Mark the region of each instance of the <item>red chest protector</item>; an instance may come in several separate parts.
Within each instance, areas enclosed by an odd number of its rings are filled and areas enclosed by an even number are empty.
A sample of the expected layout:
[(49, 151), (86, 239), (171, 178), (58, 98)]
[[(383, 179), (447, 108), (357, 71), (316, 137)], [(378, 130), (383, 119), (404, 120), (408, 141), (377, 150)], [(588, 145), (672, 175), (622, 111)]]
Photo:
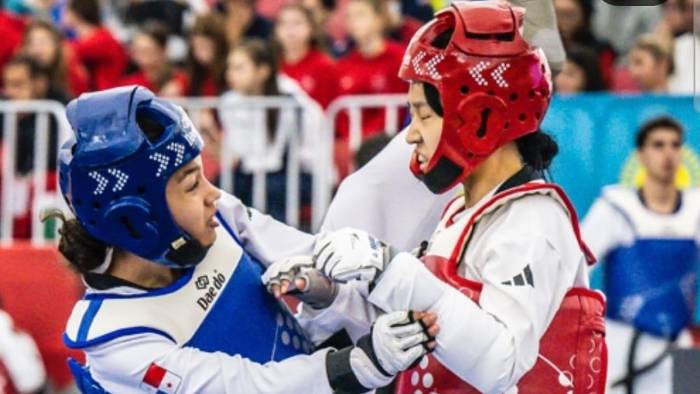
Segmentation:
[[(540, 341), (539, 355), (535, 366), (521, 378), (517, 385), (517, 393), (522, 394), (596, 394), (605, 392), (607, 365), (607, 349), (604, 338), (605, 331), (604, 320), (605, 300), (601, 293), (585, 288), (574, 287), (567, 292), (558, 311)], [(459, 235), (449, 258), (432, 254), (429, 248), (426, 256), (421, 259), (428, 269), (440, 279), (462, 292), (478, 304), (482, 287), (481, 283), (461, 277), (456, 271), (465, 244), (470, 238), (472, 230), (480, 218), (513, 200), (529, 194), (546, 194), (560, 202), (568, 211), (573, 230), (589, 264), (593, 264), (596, 260), (581, 239), (576, 214), (564, 192), (556, 185), (540, 183), (529, 183), (498, 193), (474, 212), (461, 230), (457, 229)], [(432, 356), (428, 355), (415, 367), (401, 373), (396, 379), (396, 393), (424, 393), (458, 394), (478, 393), (480, 392), (451, 372)], [(441, 226), (449, 226), (452, 217), (459, 212), (459, 205), (452, 202), (443, 215)]]

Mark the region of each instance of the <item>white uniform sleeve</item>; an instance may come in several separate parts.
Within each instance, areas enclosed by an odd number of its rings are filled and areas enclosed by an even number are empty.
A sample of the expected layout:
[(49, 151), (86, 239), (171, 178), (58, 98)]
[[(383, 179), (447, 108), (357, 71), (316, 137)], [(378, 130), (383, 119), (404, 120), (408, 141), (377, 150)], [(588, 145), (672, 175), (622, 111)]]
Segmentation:
[(272, 263), (281, 259), (294, 256), (308, 256), (312, 255), (315, 237), (307, 233), (300, 231), (254, 209), (246, 206), (234, 196), (222, 191), (223, 195), (218, 204), (218, 210), (243, 244), (245, 250), (259, 260), (263, 265), (268, 266)]
[(367, 334), (370, 330), (372, 323), (380, 313), (374, 306), (366, 301), (367, 293), (367, 284), (359, 281), (353, 281), (346, 284), (339, 284), (339, 289), (336, 298), (328, 308), (316, 310), (303, 304), (296, 316), (298, 321), (313, 343), (318, 345), (340, 330), (344, 328), (354, 343), (363, 335)]
[(583, 239), (598, 260), (604, 260), (609, 252), (622, 242), (626, 242), (623, 238), (627, 235), (631, 243), (633, 236), (629, 227), (625, 222), (624, 217), (615, 209), (611, 205), (608, 201), (601, 197), (596, 200), (589, 210), (581, 224), (581, 231)]
[[(481, 270), (479, 280), (484, 284), (478, 305), (465, 295), (438, 279), (416, 258), (406, 253), (400, 254), (389, 266), (369, 298), (370, 302), (387, 311), (407, 309), (426, 310), (436, 313), (440, 329), (434, 354), (446, 367), (484, 393), (502, 393), (514, 385), (536, 362), (541, 338), (556, 312), (567, 290), (573, 285), (583, 259), (564, 212), (553, 211), (551, 217), (545, 216), (535, 220), (521, 215), (519, 219), (507, 214), (498, 225), (497, 231), (501, 236), (489, 243), (485, 251), (486, 260), (478, 265)], [(525, 267), (530, 267), (534, 285), (516, 285), (503, 283), (524, 272)], [(532, 209), (535, 216), (543, 211)], [(569, 226), (569, 231), (563, 231), (564, 226)]]
[(323, 223), (322, 230), (330, 231), (348, 227), (364, 230), (402, 251), (409, 251), (418, 246), (422, 240), (428, 240), (439, 221), (443, 208), (458, 192), (461, 186), (457, 186), (450, 191), (439, 195), (432, 194), (423, 183), (412, 174), (409, 168), (412, 148), (405, 140), (406, 129), (395, 136), (385, 149), (363, 167), (345, 179), (341, 184), (330, 206)]
[(7, 370), (14, 386), (16, 387), (19, 392), (35, 392), (41, 390), (45, 384), (47, 376), (41, 356), (35, 342), (27, 333), (17, 330), (11, 317), (5, 311), (0, 311), (0, 360)]
[(151, 334), (141, 334), (117, 339), (85, 350), (92, 375), (107, 391), (117, 393), (143, 393), (149, 391), (143, 382), (145, 374), (152, 362), (167, 371), (166, 378), (171, 385), (168, 393), (302, 393), (326, 394), (332, 392), (327, 379), (325, 364), (326, 350), (318, 351), (311, 355), (296, 356), (280, 362), (256, 363), (239, 356), (230, 356), (220, 352), (208, 353), (192, 348), (179, 348), (162, 336)]

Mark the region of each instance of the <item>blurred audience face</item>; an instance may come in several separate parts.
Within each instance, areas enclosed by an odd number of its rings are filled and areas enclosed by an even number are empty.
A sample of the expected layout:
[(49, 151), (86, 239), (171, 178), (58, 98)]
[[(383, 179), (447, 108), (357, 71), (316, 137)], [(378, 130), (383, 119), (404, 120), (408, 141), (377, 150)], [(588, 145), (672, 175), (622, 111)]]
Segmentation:
[(660, 92), (666, 89), (669, 65), (667, 59), (656, 59), (652, 53), (645, 49), (639, 48), (634, 48), (630, 51), (629, 58), (629, 71), (632, 78), (642, 91), (653, 91)]
[(276, 40), (279, 42), (283, 49), (298, 48), (308, 48), (313, 33), (313, 29), (308, 19), (300, 9), (291, 7), (286, 7), (279, 14), (276, 22), (275, 31)]
[(638, 158), (647, 171), (647, 177), (655, 181), (668, 184), (675, 182), (675, 176), (681, 164), (682, 154), (681, 150), (682, 144), (681, 137), (677, 130), (671, 128), (659, 127), (649, 134), (644, 144), (638, 151)]
[(204, 66), (209, 66), (213, 64), (216, 54), (216, 43), (208, 36), (201, 34), (196, 34), (191, 37), (190, 45), (195, 60), (200, 64)]
[(556, 92), (562, 94), (571, 94), (581, 92), (585, 90), (586, 82), (586, 76), (584, 70), (577, 64), (569, 60), (567, 60), (564, 65), (563, 70), (555, 77), (554, 82)]
[(363, 0), (352, 0), (347, 4), (346, 17), (346, 24), (348, 32), (352, 39), (360, 45), (378, 37), (382, 36), (384, 28), (384, 21), (381, 14), (374, 8), (370, 2)]
[(559, 29), (564, 39), (568, 40), (572, 39), (576, 32), (582, 27), (585, 22), (583, 9), (577, 0), (554, 0), (554, 5)]
[(31, 72), (29, 67), (21, 64), (9, 64), (4, 68), (3, 75), (3, 79), (4, 93), (7, 98), (13, 100), (29, 100), (33, 98), (33, 86)]
[(257, 66), (246, 51), (235, 49), (229, 55), (227, 63), (226, 79), (230, 89), (244, 95), (261, 95), (263, 92), (264, 85), (270, 74), (270, 69), (266, 66)]
[(168, 62), (167, 58), (165, 48), (160, 47), (156, 41), (147, 34), (137, 33), (131, 45), (131, 56), (134, 61), (141, 70), (151, 70), (160, 68)]
[(42, 27), (34, 27), (26, 33), (26, 45), (25, 49), (27, 54), (45, 67), (49, 67), (53, 65), (58, 52), (58, 50), (54, 36), (52, 32)]

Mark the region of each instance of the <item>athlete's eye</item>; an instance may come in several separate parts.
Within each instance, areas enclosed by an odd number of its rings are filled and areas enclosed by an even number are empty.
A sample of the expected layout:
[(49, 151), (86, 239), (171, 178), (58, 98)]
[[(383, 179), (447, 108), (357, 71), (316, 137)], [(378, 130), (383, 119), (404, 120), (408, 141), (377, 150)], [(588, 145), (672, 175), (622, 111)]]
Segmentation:
[(199, 176), (196, 176), (195, 179), (194, 183), (185, 191), (188, 192), (192, 192), (192, 191), (196, 190), (199, 185)]
[(421, 120), (426, 120), (432, 117), (431, 115), (428, 115), (420, 117)]

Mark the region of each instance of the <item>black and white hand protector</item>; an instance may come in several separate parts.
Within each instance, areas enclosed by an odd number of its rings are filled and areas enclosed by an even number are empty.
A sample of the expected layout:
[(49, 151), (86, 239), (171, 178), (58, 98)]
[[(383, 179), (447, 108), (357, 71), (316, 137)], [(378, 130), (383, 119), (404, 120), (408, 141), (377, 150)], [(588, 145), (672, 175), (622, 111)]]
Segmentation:
[[(262, 276), (262, 280), (268, 291), (273, 294), (273, 286), (279, 286), (285, 280), (289, 282), (289, 289), (286, 293), (296, 296), (300, 300), (309, 306), (315, 309), (322, 309), (331, 305), (337, 295), (338, 290), (336, 284), (322, 274), (323, 273), (315, 269), (311, 258), (307, 256), (298, 256), (281, 260), (270, 265)], [(303, 289), (299, 289), (295, 287), (295, 279), (304, 279), (305, 285)]]
[(394, 378), (396, 374), (410, 367), (428, 352), (427, 343), (433, 339), (428, 334), (427, 330), (420, 322), (413, 319), (411, 311), (399, 311), (379, 316), (373, 325), (370, 333), (360, 338), (355, 346), (345, 348), (341, 350), (329, 352), (326, 359), (326, 365), (329, 382), (334, 392), (351, 393), (361, 393), (389, 385)]
[(339, 230), (322, 234), (316, 241), (313, 260), (316, 268), (322, 271), (327, 276), (337, 282), (343, 283), (353, 280), (367, 281), (371, 283), (375, 281), (393, 257), (394, 253), (393, 249), (370, 234), (361, 230), (346, 228)]

